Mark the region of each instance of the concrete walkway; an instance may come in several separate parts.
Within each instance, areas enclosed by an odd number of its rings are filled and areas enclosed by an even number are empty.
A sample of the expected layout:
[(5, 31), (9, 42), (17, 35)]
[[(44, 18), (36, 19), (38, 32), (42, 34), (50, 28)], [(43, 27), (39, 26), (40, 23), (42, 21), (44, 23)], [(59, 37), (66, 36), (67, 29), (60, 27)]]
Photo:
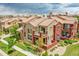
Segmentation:
[(64, 47), (60, 47), (62, 46), (58, 47), (53, 51), (50, 51), (49, 54), (55, 55), (56, 54), (63, 55), (64, 54), (66, 50), (66, 46)]
[(0, 49), (0, 53), (1, 55), (0, 56), (8, 56), (5, 52)]
[(12, 48), (14, 48), (14, 49), (19, 51), (20, 52), (25, 54), (26, 55), (31, 56), (35, 56), (35, 55), (31, 53), (20, 48), (14, 45)]
[[(17, 46), (13, 45), (15, 46), (11, 47), (18, 51), (26, 55), (31, 56), (37, 56), (28, 51), (22, 49)], [(0, 40), (0, 41), (8, 45), (8, 42), (3, 39), (4, 38), (8, 36), (9, 37), (11, 35), (9, 35), (2, 37)]]
[(0, 36), (0, 38), (4, 38), (12, 36), (11, 34), (7, 34), (7, 35), (4, 34)]
[[(69, 45), (63, 47), (61, 46), (56, 46), (54, 47), (58, 47), (52, 51), (48, 50), (49, 54), (50, 56), (50, 54), (55, 55), (56, 54), (63, 55), (65, 53), (66, 49)], [(79, 41), (74, 43), (71, 45), (79, 44)]]

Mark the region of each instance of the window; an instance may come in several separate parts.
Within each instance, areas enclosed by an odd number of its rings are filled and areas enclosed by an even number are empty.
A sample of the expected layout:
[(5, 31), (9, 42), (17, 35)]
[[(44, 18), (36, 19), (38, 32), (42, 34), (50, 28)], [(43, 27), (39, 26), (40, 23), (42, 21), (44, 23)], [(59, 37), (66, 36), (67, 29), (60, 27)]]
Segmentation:
[(66, 29), (70, 28), (70, 25), (69, 24), (65, 24), (63, 25), (64, 29)]
[(28, 33), (32, 34), (32, 29), (27, 29), (28, 31)]
[(41, 27), (41, 31), (45, 34), (45, 28), (43, 27)]
[(28, 33), (30, 33), (29, 29), (28, 28)]
[(12, 23), (8, 22), (9, 25)]
[(28, 33), (28, 39), (32, 40), (32, 35), (29, 35)]
[(45, 38), (47, 37), (43, 38), (43, 43), (46, 44), (47, 44), (47, 38)]
[(19, 27), (23, 26), (21, 25), (23, 24), (19, 23)]

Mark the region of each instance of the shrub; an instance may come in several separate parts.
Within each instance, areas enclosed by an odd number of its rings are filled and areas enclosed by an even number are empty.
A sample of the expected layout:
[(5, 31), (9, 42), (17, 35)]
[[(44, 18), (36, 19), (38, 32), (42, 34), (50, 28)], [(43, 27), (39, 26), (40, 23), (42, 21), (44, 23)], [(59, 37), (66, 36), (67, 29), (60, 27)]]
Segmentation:
[(46, 50), (45, 53), (42, 54), (42, 56), (48, 56), (48, 52)]
[(51, 53), (50, 56), (53, 56)]
[(64, 43), (69, 44), (71, 44), (78, 41), (75, 40), (64, 40)]
[(54, 56), (58, 56), (60, 55), (56, 53), (55, 55), (54, 53)]
[(12, 49), (11, 48), (8, 52), (8, 54), (10, 54), (15, 51)]
[(64, 41), (60, 40), (62, 41), (59, 41), (60, 45), (63, 46), (65, 45)]

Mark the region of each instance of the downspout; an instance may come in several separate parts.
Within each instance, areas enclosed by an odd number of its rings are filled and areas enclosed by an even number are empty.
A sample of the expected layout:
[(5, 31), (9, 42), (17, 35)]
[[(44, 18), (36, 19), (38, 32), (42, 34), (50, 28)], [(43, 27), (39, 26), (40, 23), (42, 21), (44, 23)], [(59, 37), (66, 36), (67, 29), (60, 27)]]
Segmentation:
[(55, 28), (55, 24), (53, 28), (54, 34), (53, 43), (55, 40), (55, 31), (56, 33)]
[(34, 44), (35, 43), (34, 36), (35, 31), (32, 31), (32, 43)]

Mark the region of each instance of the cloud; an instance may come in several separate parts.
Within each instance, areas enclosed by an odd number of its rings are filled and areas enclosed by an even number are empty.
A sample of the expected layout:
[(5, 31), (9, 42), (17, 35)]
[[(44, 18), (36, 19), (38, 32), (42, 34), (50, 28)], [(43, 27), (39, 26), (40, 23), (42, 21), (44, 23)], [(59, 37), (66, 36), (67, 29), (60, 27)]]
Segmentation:
[(67, 7), (79, 7), (79, 3), (73, 3), (66, 6)]
[(17, 12), (15, 10), (10, 8), (3, 5), (0, 5), (0, 15), (6, 15), (15, 14)]
[(40, 14), (45, 13), (49, 13), (50, 11), (55, 12), (67, 12), (65, 11), (69, 12), (73, 12), (71, 13), (76, 12), (77, 12), (79, 8), (78, 9), (79, 5), (77, 2), (77, 4), (73, 3), (67, 3), (69, 4), (65, 3), (3, 3), (5, 4), (0, 4), (0, 14), (6, 14), (4, 15), (11, 14), (25, 14), (38, 13)]

